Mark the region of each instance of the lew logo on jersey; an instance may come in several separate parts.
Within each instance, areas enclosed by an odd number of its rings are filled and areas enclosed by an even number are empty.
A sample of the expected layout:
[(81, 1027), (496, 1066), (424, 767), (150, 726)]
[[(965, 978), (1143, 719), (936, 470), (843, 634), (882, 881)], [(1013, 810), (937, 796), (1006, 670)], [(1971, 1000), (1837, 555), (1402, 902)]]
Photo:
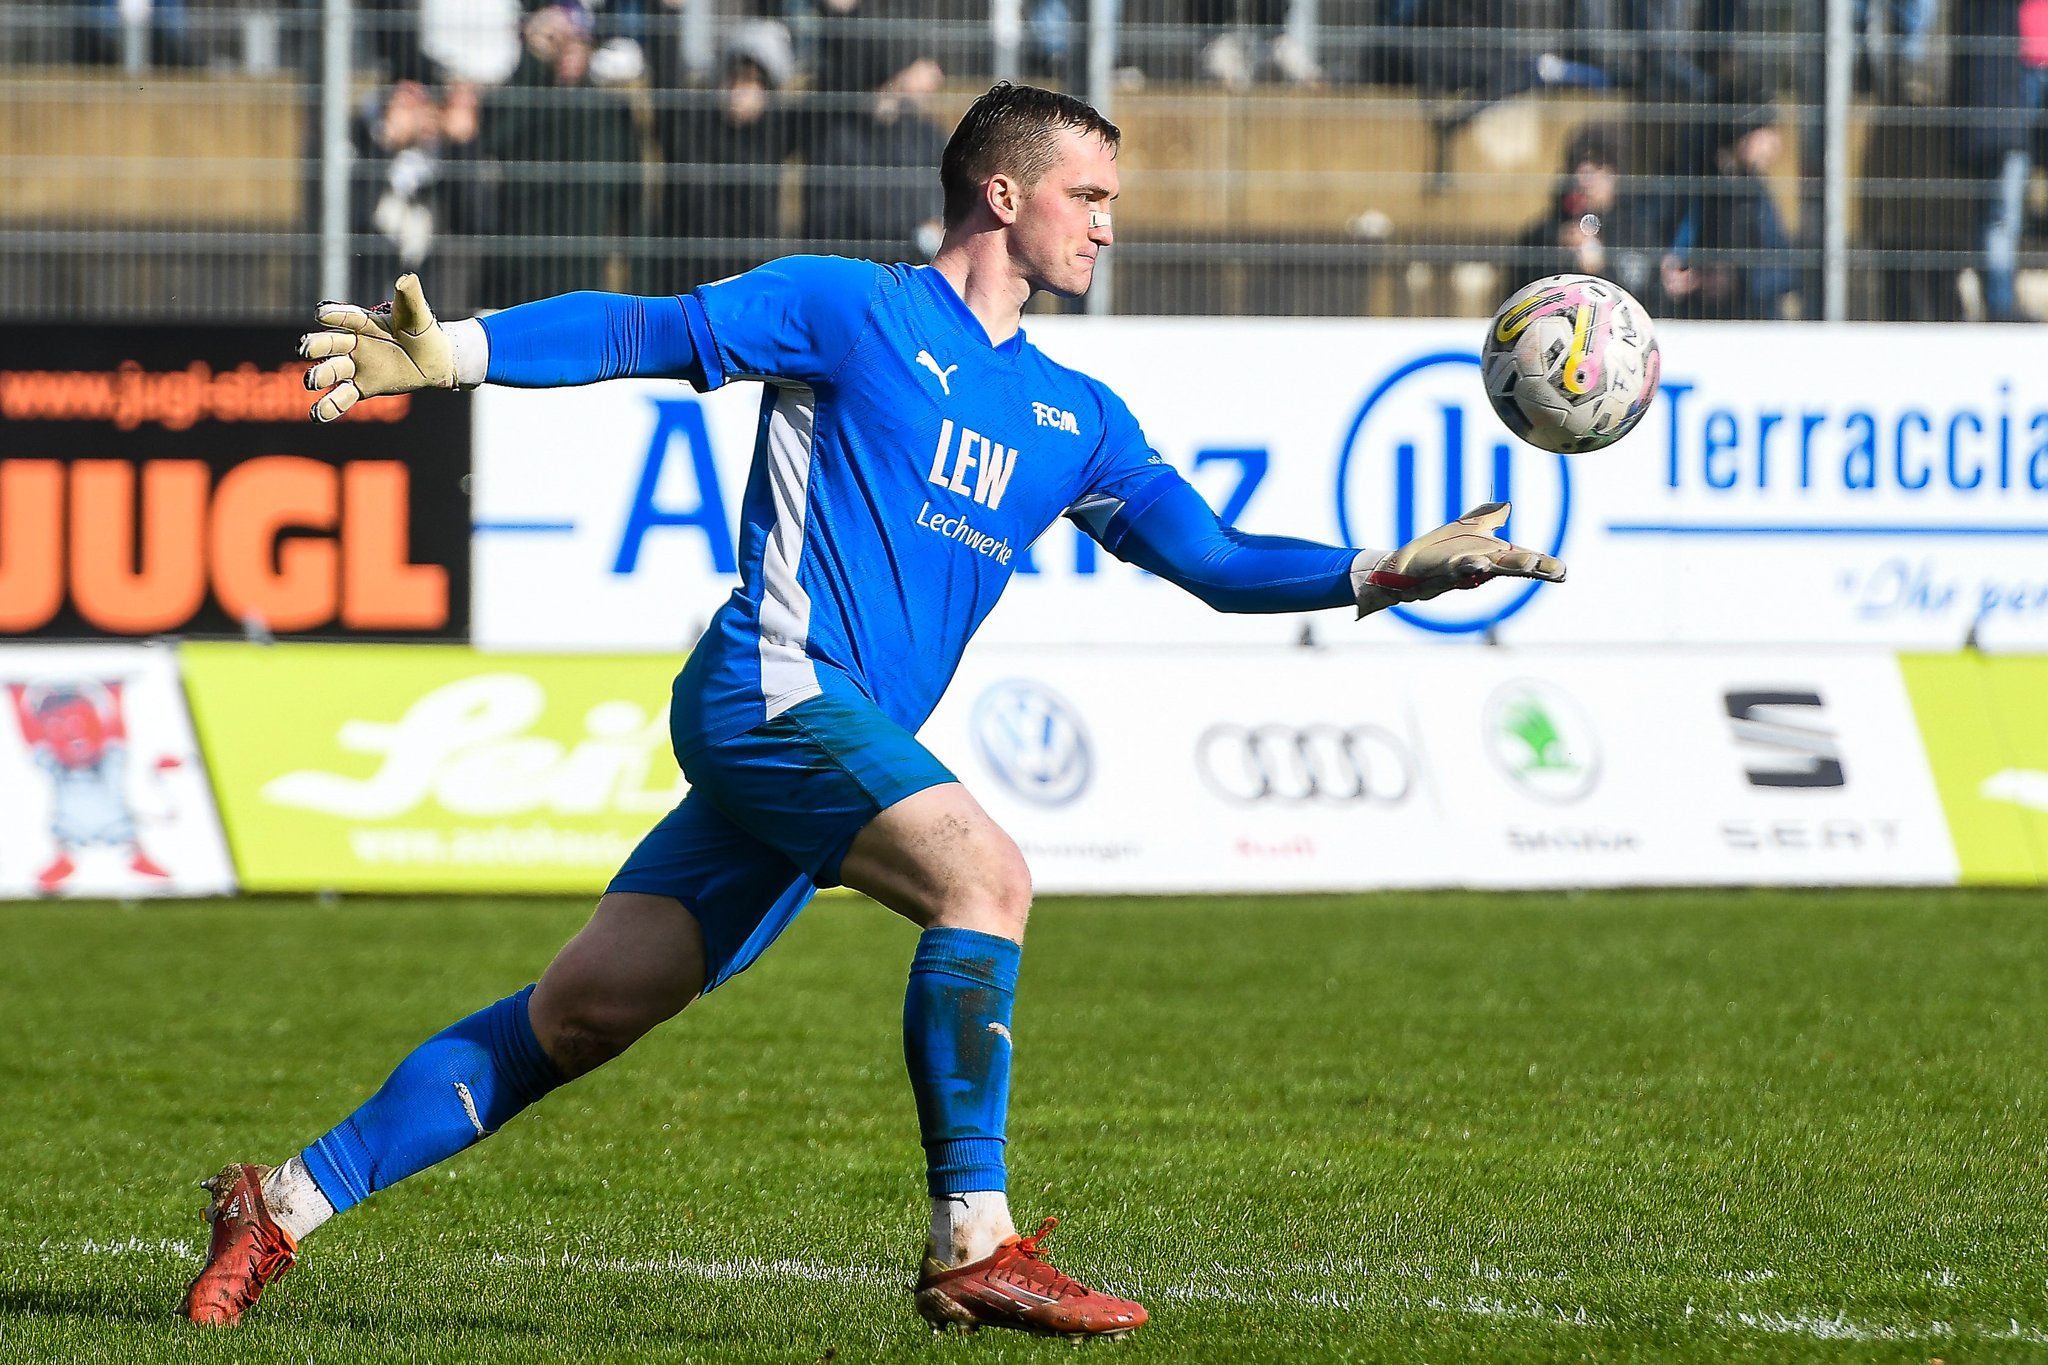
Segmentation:
[(971, 495), (975, 503), (998, 509), (1014, 470), (1018, 452), (964, 426), (957, 428), (951, 419), (944, 419), (929, 473), (929, 482), (961, 495)]

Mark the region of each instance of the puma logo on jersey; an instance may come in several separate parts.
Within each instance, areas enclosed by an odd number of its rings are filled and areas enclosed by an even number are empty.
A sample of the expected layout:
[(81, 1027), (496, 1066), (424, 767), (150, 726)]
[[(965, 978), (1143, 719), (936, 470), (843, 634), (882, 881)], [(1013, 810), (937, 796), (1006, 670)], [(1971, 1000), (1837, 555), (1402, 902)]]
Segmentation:
[(944, 419), (928, 475), (929, 482), (958, 494), (970, 495), (975, 503), (998, 509), (1014, 471), (1018, 453), (1017, 448), (1004, 446), (969, 428), (956, 426), (952, 419)]
[(915, 361), (930, 370), (940, 382), (943, 392), (950, 396), (949, 376), (960, 367), (956, 364), (942, 368), (928, 350), (920, 349), (915, 356)]
[(1033, 401), (1031, 405), (1038, 426), (1051, 427), (1073, 434), (1079, 434), (1077, 421), (1073, 413), (1042, 402)]

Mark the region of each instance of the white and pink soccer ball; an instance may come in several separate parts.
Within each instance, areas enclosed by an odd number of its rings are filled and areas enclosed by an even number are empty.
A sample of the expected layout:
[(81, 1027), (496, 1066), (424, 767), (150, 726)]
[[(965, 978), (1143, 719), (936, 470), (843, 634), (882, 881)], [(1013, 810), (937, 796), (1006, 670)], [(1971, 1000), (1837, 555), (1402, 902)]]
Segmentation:
[(1509, 297), (1491, 320), (1481, 357), (1485, 391), (1496, 413), (1515, 435), (1539, 448), (1562, 454), (1577, 454), (1606, 447), (1630, 431), (1649, 408), (1659, 385), (1659, 351), (1650, 317), (1630, 294), (1608, 280), (1586, 275), (1556, 275), (1533, 282)]

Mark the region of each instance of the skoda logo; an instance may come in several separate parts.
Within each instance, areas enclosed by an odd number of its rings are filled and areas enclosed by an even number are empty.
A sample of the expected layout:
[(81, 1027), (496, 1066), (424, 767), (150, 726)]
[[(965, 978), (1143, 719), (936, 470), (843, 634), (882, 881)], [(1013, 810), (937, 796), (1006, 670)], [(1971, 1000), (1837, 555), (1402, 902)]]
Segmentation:
[(1497, 765), (1526, 792), (1540, 800), (1562, 804), (1577, 801), (1592, 791), (1600, 775), (1600, 755), (1592, 722), (1575, 699), (1551, 684), (1525, 679), (1503, 685), (1489, 699), (1484, 710), (1485, 746)]
[[(1570, 479), (1566, 459), (1520, 443), (1501, 426), (1483, 394), (1477, 353), (1459, 351), (1428, 354), (1398, 367), (1365, 397), (1339, 452), (1336, 495), (1339, 527), (1344, 543), (1393, 549), (1487, 501), (1511, 501), (1513, 514), (1500, 535), (1522, 545), (1561, 555), (1570, 511)], [(1541, 585), (1532, 581), (1510, 580), (1473, 591), (1448, 593), (1430, 602), (1395, 606), (1389, 610), (1405, 622), (1427, 631), (1452, 634), (1482, 631), (1526, 607)]]
[(1086, 732), (1074, 707), (1052, 690), (1034, 682), (1013, 679), (992, 686), (976, 701), (969, 724), (976, 749), (995, 777), (1014, 794), (1039, 805), (1060, 806), (1075, 800), (1085, 789), (1092, 773), (1091, 750)]
[(1201, 778), (1211, 791), (1234, 803), (1250, 804), (1262, 801), (1395, 804), (1406, 798), (1414, 781), (1407, 752), (1395, 735), (1375, 725), (1269, 724), (1253, 726), (1220, 723), (1207, 729), (1197, 741), (1196, 760)]

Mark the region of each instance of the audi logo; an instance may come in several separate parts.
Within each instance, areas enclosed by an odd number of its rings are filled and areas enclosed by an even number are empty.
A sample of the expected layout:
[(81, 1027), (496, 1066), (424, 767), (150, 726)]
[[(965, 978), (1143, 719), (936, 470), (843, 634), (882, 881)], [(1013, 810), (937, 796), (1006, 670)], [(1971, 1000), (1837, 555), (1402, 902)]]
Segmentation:
[(1396, 804), (1406, 798), (1414, 782), (1407, 750), (1395, 735), (1379, 726), (1315, 723), (1299, 726), (1274, 723), (1255, 726), (1214, 724), (1197, 739), (1196, 761), (1203, 781), (1214, 792), (1232, 803), (1251, 804), (1262, 801)]

